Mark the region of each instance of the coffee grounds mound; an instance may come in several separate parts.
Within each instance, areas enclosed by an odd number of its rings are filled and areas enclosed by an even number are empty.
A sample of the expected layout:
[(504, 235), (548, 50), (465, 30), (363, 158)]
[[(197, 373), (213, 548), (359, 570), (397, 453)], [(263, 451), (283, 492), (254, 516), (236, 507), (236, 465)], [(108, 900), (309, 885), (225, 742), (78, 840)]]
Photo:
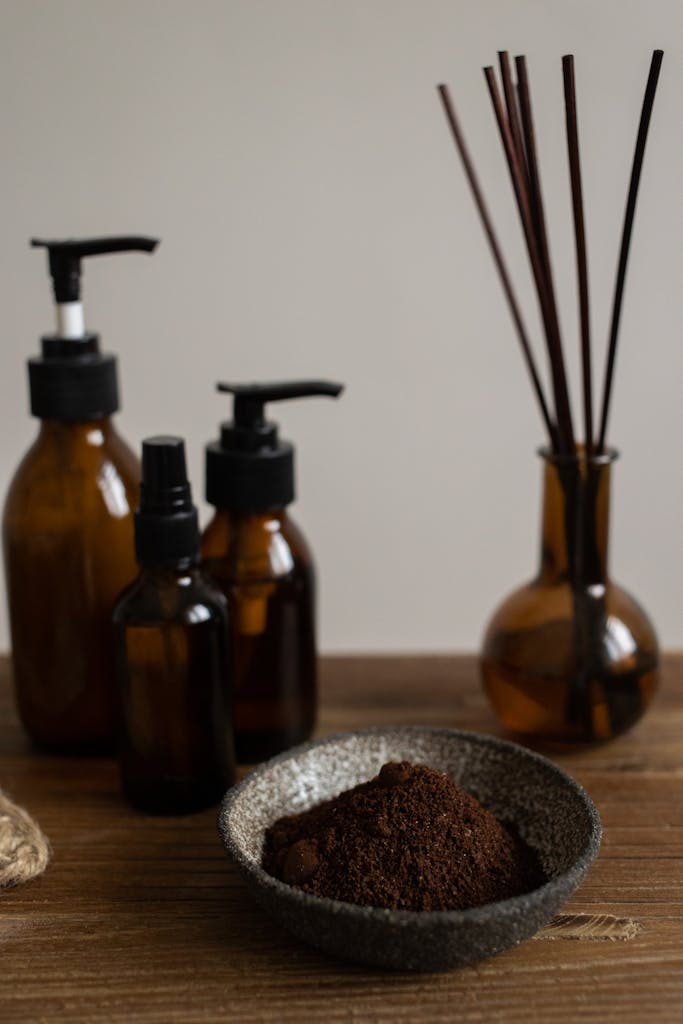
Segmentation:
[(425, 766), (402, 762), (385, 763), (378, 776), (300, 814), (280, 818), (266, 832), (262, 865), (269, 874), (310, 894), (364, 906), (413, 911), (463, 910), (529, 892), (546, 880), (535, 852), (446, 774)]

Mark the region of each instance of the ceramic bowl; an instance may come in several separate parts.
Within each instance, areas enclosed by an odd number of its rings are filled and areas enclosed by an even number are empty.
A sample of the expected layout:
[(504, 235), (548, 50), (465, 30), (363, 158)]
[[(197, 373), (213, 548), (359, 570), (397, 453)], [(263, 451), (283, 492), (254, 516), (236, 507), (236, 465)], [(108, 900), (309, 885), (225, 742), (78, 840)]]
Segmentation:
[[(549, 921), (576, 890), (598, 853), (602, 829), (596, 808), (580, 785), (550, 760), (510, 742), (473, 733), (437, 728), (406, 727), (368, 730), (340, 735), (302, 745), (259, 766), (226, 794), (219, 813), (219, 832), (261, 906), (298, 938), (333, 955), (372, 966), (402, 970), (432, 971), (467, 965), (508, 949), (528, 938)], [(425, 764), (445, 772), (476, 797), (500, 819), (514, 825), (527, 843), (537, 851), (548, 881), (528, 894), (464, 911), (415, 912), (363, 907), (309, 895), (270, 876), (259, 866), (265, 829), (281, 816), (299, 812), (375, 776), (385, 762), (402, 760)]]

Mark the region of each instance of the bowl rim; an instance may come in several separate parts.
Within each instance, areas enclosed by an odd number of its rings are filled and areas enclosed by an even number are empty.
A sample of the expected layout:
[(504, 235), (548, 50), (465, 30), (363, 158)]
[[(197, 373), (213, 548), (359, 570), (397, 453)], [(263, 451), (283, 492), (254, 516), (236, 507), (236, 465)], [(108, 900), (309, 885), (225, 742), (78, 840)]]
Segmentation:
[[(219, 833), (226, 848), (241, 869), (262, 889), (267, 889), (285, 900), (340, 916), (355, 918), (361, 916), (399, 926), (432, 927), (436, 925), (483, 924), (493, 916), (500, 918), (527, 916), (535, 904), (543, 905), (547, 893), (566, 892), (569, 896), (579, 884), (598, 855), (602, 836), (602, 823), (596, 806), (582, 785), (560, 766), (545, 756), (509, 740), (473, 731), (434, 726), (401, 725), (397, 726), (375, 726), (337, 733), (301, 744), (277, 755), (251, 769), (246, 776), (227, 791), (220, 804), (217, 821)], [(577, 796), (588, 816), (589, 830), (586, 843), (579, 857), (564, 871), (527, 893), (463, 910), (443, 910), (429, 911), (397, 910), (356, 904), (313, 895), (281, 881), (268, 873), (260, 864), (249, 859), (234, 837), (229, 826), (230, 812), (243, 791), (256, 779), (275, 767), (318, 748), (349, 740), (388, 733), (440, 735), (508, 752), (532, 761), (553, 775)]]

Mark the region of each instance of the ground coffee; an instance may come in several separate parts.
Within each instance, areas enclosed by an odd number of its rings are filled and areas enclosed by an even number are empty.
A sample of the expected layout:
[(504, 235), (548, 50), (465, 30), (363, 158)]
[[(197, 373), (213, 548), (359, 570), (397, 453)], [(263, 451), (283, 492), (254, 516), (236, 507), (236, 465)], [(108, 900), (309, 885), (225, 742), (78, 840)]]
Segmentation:
[(360, 905), (419, 911), (466, 909), (528, 892), (546, 881), (536, 854), (469, 794), (454, 783), (450, 776), (426, 766), (403, 762), (385, 764), (377, 777), (301, 814), (280, 818), (266, 832), (262, 867), (272, 875), (309, 893)]

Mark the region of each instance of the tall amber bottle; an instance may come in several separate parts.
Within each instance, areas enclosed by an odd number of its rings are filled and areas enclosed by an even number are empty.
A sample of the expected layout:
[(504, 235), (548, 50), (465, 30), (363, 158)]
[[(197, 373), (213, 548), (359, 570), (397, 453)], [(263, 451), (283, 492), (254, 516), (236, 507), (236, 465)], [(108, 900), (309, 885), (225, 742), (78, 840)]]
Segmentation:
[(204, 576), (198, 565), (200, 543), (198, 521), (186, 475), (184, 448), (181, 438), (161, 437), (148, 438), (143, 444), (143, 472), (140, 503), (135, 519), (135, 546), (141, 573), (116, 604), (113, 616), (121, 707), (120, 767), (123, 790), (131, 804), (152, 812), (181, 813), (216, 804), (234, 780), (234, 771), (227, 602), (216, 586)]
[(315, 576), (312, 555), (301, 533), (286, 510), (294, 498), (294, 450), (291, 444), (278, 438), (277, 425), (264, 419), (264, 403), (314, 395), (339, 396), (342, 386), (326, 382), (312, 381), (262, 385), (219, 385), (219, 390), (234, 394), (234, 421), (222, 425), (220, 440), (206, 446), (206, 498), (217, 510), (203, 535), (202, 546), (203, 563), (222, 588), (229, 601), (233, 675), (236, 758), (243, 763), (257, 762), (310, 737), (315, 723), (317, 696), (317, 665), (315, 609)]
[(28, 360), (32, 414), (42, 420), (38, 436), (17, 469), (6, 497), (3, 520), (3, 539), (16, 701), (25, 729), (37, 744), (59, 752), (108, 751), (114, 748), (116, 729), (116, 693), (111, 632), (111, 610), (117, 594), (136, 574), (133, 550), (133, 512), (137, 499), (140, 464), (116, 430), (110, 417), (119, 407), (115, 356), (100, 353), (98, 336), (85, 331), (80, 296), (80, 262), (83, 256), (133, 249), (152, 251), (156, 241), (129, 237), (47, 244), (57, 306), (58, 333), (42, 338), (42, 357)]

